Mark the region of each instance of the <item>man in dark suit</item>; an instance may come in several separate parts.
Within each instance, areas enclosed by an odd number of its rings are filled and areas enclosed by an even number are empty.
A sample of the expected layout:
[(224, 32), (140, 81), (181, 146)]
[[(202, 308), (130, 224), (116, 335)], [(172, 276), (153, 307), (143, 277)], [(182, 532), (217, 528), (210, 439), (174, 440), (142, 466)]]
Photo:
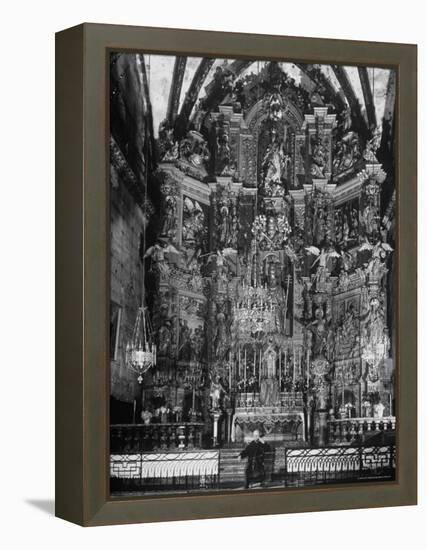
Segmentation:
[(250, 483), (257, 482), (263, 483), (265, 479), (265, 468), (264, 464), (265, 454), (267, 450), (267, 445), (260, 436), (260, 430), (254, 430), (253, 435), (253, 439), (239, 455), (239, 460), (247, 457), (248, 458), (245, 471), (245, 488), (249, 488)]

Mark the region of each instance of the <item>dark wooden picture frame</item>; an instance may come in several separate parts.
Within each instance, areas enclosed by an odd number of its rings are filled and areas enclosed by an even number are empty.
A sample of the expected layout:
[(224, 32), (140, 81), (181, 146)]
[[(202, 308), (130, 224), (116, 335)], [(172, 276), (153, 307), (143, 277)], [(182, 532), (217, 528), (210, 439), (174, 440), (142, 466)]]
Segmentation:
[[(56, 34), (56, 516), (84, 526), (224, 517), (417, 504), (417, 255), (416, 232), (417, 182), (417, 48), (413, 45), (160, 28), (89, 24), (83, 24)], [(396, 163), (398, 268), (397, 279), (397, 393), (398, 397), (397, 454), (397, 481), (319, 487), (175, 496), (111, 499), (109, 495), (109, 425), (108, 421), (110, 344), (109, 285), (109, 236), (107, 111), (108, 53), (115, 50), (171, 54), (299, 61), (309, 63), (329, 63), (394, 67), (397, 73)]]

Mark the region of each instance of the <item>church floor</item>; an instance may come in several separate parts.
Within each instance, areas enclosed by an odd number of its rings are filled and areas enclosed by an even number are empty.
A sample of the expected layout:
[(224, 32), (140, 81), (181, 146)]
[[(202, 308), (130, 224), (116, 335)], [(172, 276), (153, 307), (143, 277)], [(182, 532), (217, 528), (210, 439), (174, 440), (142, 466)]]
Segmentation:
[(116, 491), (111, 493), (111, 497), (130, 497), (155, 496), (172, 495), (201, 494), (217, 492), (240, 491), (245, 490), (252, 491), (282, 489), (293, 489), (318, 486), (344, 484), (354, 484), (376, 482), (374, 483), (395, 481), (395, 471), (383, 475), (359, 478), (336, 479), (318, 480), (311, 480), (300, 476), (299, 478), (285, 482), (276, 480), (265, 482), (264, 484), (258, 483), (251, 485), (247, 490), (243, 484), (236, 486), (225, 487), (221, 486), (216, 488), (204, 489), (175, 490), (147, 491)]

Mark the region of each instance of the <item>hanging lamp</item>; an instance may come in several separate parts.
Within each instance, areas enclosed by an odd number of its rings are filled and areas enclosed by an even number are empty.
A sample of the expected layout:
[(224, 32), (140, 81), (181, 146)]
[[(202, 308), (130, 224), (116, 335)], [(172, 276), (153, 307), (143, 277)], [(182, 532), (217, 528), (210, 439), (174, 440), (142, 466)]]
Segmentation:
[[(141, 385), (145, 373), (152, 367), (156, 365), (156, 346), (154, 342), (154, 336), (145, 300), (145, 253), (142, 256), (142, 293), (141, 306), (139, 307), (131, 339), (126, 346), (126, 367), (138, 374), (137, 380)], [(148, 176), (148, 162), (146, 162), (144, 193), (144, 209), (143, 236), (144, 247), (146, 243), (147, 198)], [(146, 161), (148, 156), (148, 134), (145, 141), (147, 144), (146, 151)], [(149, 58), (148, 89), (149, 89), (150, 62)]]

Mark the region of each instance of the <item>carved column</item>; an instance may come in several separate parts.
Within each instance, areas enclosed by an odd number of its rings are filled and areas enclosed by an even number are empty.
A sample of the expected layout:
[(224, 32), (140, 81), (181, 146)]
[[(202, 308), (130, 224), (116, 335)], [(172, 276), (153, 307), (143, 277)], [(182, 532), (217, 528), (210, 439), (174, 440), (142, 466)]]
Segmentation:
[(217, 410), (212, 412), (213, 424), (213, 434), (212, 438), (213, 446), (214, 447), (218, 446), (219, 441), (218, 440), (218, 423), (222, 413), (220, 410)]
[(329, 382), (328, 378), (330, 370), (329, 362), (323, 357), (317, 357), (312, 364), (312, 381), (316, 398), (314, 421), (315, 425), (315, 437), (319, 446), (325, 446), (327, 442), (327, 420), (328, 412), (329, 390)]

